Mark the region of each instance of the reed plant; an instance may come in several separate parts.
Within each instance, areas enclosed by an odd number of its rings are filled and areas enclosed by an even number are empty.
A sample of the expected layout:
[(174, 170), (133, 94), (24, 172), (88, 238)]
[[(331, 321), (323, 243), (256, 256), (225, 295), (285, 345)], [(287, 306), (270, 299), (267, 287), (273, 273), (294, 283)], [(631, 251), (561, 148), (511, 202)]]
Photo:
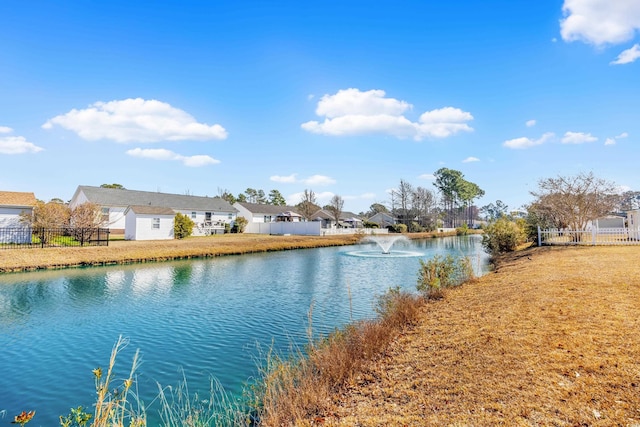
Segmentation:
[(229, 397), (223, 387), (217, 379), (211, 377), (208, 395), (202, 396), (198, 393), (190, 394), (187, 381), (183, 374), (183, 380), (175, 387), (163, 387), (159, 385), (159, 398), (161, 406), (160, 413), (163, 427), (217, 427), (246, 426), (250, 425), (251, 417), (246, 407), (239, 402)]
[(114, 377), (114, 370), (118, 353), (128, 344), (128, 340), (120, 336), (113, 348), (106, 373), (99, 367), (93, 370), (97, 396), (93, 415), (88, 413), (81, 407), (72, 409), (69, 415), (60, 417), (60, 427), (83, 427), (87, 426), (96, 427), (139, 427), (146, 426), (146, 412), (144, 407), (138, 399), (135, 389), (136, 380), (135, 373), (139, 365), (139, 351), (135, 352), (129, 376), (120, 383)]

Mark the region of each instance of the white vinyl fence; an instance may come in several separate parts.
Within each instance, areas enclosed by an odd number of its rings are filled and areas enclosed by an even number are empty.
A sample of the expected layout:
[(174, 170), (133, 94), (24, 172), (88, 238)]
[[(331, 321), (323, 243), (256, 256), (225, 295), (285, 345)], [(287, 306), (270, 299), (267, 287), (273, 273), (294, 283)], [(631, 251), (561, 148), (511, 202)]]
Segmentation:
[(640, 233), (636, 230), (625, 228), (592, 228), (588, 230), (552, 229), (541, 229), (538, 226), (538, 246), (545, 245), (640, 245)]
[(254, 223), (249, 223), (245, 229), (245, 233), (247, 233), (281, 235), (285, 234), (298, 235), (321, 235), (321, 226), (320, 222), (288, 222), (284, 221), (282, 222)]

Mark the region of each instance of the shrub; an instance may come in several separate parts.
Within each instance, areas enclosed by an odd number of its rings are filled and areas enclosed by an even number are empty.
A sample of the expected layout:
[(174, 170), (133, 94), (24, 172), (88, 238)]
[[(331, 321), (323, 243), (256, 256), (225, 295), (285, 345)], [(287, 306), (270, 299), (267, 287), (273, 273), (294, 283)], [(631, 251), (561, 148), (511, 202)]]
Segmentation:
[(420, 260), (420, 264), (419, 277), (417, 287), (418, 291), (422, 292), (429, 298), (438, 298), (442, 297), (442, 289), (449, 287), (456, 286), (474, 277), (474, 273), (469, 259), (465, 257), (455, 257), (449, 254), (445, 257), (438, 255), (427, 261)]
[(469, 230), (468, 226), (466, 223), (461, 226), (457, 228), (456, 229), (456, 235), (461, 236), (465, 236), (468, 234)]
[(395, 224), (387, 226), (387, 228), (390, 232), (397, 233), (406, 233), (407, 231), (407, 226), (404, 224), (402, 224), (398, 223), (400, 224)]
[(187, 237), (191, 235), (195, 224), (188, 216), (180, 213), (177, 213), (174, 219), (174, 237), (177, 239), (181, 239)]
[(520, 220), (516, 222), (503, 217), (501, 217), (485, 227), (482, 242), (484, 249), (493, 255), (514, 251), (520, 245), (527, 241), (527, 235), (525, 229), (526, 222)]
[(232, 232), (237, 233), (243, 233), (245, 230), (248, 223), (248, 221), (245, 217), (238, 216), (235, 221), (233, 228), (232, 227)]
[(364, 220), (366, 221), (363, 221), (363, 227), (366, 228), (379, 228), (379, 226), (377, 223), (368, 221)]
[(424, 231), (424, 229), (418, 222), (414, 221), (413, 221), (409, 224), (408, 231), (413, 233), (422, 232)]

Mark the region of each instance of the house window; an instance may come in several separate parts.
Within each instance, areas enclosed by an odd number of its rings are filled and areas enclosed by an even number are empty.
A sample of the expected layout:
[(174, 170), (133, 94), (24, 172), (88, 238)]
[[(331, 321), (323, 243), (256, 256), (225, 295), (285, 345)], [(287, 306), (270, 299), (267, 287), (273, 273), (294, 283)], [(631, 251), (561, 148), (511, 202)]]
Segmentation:
[(265, 215), (264, 218), (264, 222), (267, 223), (271, 222), (272, 217), (270, 216)]
[(196, 212), (191, 212), (191, 219), (196, 219)]
[(160, 229), (160, 218), (153, 218), (152, 221), (152, 229)]
[(106, 223), (110, 222), (109, 221), (109, 209), (108, 207), (105, 207), (101, 208), (101, 222)]
[(233, 214), (231, 213), (228, 214), (228, 219), (231, 219), (229, 220), (233, 219)]

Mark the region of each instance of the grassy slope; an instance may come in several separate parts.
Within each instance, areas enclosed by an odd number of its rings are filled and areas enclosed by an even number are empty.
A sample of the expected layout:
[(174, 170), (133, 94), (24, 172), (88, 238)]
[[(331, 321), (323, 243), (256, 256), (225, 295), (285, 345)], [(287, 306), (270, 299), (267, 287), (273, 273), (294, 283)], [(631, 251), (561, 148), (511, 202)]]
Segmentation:
[(93, 265), (98, 265), (165, 260), (226, 255), (328, 246), (336, 246), (356, 243), (358, 239), (355, 235), (339, 236), (282, 236), (239, 234), (228, 234), (208, 237), (194, 237), (181, 240), (149, 241), (114, 241), (103, 247), (81, 247), (17, 249), (0, 250), (0, 273), (5, 272)]
[(307, 424), (357, 426), (537, 425), (576, 426), (640, 425), (640, 269), (637, 262), (640, 251), (639, 247), (616, 247), (548, 248), (534, 249), (512, 255), (494, 272), (473, 283), (448, 291), (444, 299), (428, 303), (418, 326), (396, 340), (382, 357), (370, 363), (342, 394), (333, 396), (331, 408), (323, 417), (316, 417)]

